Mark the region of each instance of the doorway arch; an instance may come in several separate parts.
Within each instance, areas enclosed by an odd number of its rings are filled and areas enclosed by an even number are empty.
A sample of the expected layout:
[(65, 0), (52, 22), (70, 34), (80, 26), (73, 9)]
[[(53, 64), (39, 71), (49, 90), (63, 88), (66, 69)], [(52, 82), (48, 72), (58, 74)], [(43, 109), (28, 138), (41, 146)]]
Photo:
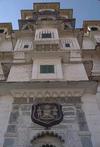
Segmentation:
[(56, 133), (52, 132), (42, 132), (38, 134), (36, 135), (38, 136), (33, 137), (33, 139), (31, 141), (32, 147), (64, 147), (64, 141), (62, 137)]

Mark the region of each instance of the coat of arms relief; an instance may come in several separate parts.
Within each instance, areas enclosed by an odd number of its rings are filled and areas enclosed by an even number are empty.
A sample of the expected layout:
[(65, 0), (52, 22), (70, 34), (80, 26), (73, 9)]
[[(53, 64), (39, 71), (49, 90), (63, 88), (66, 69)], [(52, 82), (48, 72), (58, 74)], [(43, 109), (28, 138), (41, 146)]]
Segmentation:
[(59, 124), (63, 119), (62, 106), (60, 104), (54, 103), (36, 103), (38, 104), (34, 104), (32, 107), (32, 111), (31, 115), (32, 121), (47, 128), (52, 126), (55, 125)]

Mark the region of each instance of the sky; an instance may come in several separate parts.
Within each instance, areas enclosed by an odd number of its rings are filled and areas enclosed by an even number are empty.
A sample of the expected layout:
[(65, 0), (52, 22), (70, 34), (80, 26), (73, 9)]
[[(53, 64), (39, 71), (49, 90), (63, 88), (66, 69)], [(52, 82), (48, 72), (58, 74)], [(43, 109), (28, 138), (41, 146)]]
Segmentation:
[(73, 17), (76, 18), (76, 26), (77, 28), (81, 28), (83, 23), (83, 20), (100, 20), (100, 0), (0, 0), (0, 23), (5, 22), (11, 22), (13, 26), (13, 29), (18, 29), (18, 19), (22, 18), (21, 17), (20, 12), (20, 10), (25, 9), (32, 9), (33, 3), (36, 2), (60, 2), (61, 6), (61, 8), (62, 8), (66, 9), (64, 8), (70, 9), (68, 8), (73, 8)]

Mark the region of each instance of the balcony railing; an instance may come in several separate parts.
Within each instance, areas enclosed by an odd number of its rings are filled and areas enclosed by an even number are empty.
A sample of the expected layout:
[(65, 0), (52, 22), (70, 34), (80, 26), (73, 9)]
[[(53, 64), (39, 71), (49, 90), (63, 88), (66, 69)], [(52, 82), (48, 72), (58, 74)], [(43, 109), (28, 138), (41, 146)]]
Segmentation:
[(49, 38), (51, 39), (42, 39), (34, 40), (33, 44), (34, 43), (36, 45), (45, 45), (49, 44), (47, 45), (55, 44), (59, 44), (59, 39)]

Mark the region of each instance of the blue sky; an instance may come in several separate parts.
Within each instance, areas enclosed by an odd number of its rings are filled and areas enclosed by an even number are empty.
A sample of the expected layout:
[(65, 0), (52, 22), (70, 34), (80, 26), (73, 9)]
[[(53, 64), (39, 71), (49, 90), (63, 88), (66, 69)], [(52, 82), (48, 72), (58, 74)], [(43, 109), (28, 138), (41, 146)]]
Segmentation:
[(0, 23), (3, 22), (12, 22), (13, 28), (16, 29), (18, 28), (18, 19), (20, 19), (20, 10), (23, 9), (32, 9), (32, 6), (34, 2), (60, 2), (61, 4), (61, 8), (73, 8), (74, 12), (74, 18), (76, 18), (76, 27), (82, 27), (83, 20), (89, 19), (93, 20), (94, 19), (100, 20), (100, 0), (55, 0), (57, 1), (53, 0), (0, 0)]

